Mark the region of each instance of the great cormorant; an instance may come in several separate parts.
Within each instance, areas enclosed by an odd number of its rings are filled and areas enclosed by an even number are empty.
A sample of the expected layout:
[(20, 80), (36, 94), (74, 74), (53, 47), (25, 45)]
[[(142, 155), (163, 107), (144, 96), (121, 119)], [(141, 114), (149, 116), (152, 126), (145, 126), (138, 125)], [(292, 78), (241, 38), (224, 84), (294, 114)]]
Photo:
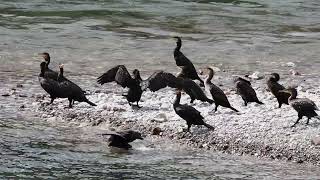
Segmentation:
[(290, 93), (290, 97), (288, 99), (289, 104), (296, 110), (298, 114), (298, 118), (297, 121), (291, 126), (293, 127), (298, 123), (303, 116), (305, 116), (308, 118), (306, 124), (308, 124), (310, 119), (314, 117), (320, 119), (318, 115), (318, 114), (314, 111), (319, 110), (315, 103), (311, 100), (306, 98), (297, 98), (297, 91), (295, 88), (291, 87), (288, 87), (290, 88), (284, 90), (280, 90), (280, 92)]
[(247, 103), (250, 102), (255, 102), (259, 104), (263, 104), (257, 97), (255, 90), (251, 87), (251, 83), (248, 81), (242, 78), (237, 78), (235, 82), (236, 88), (237, 89), (237, 93), (241, 96), (244, 102), (245, 106), (247, 106)]
[(190, 96), (191, 100), (190, 102), (193, 103), (195, 99), (212, 104), (214, 101), (208, 98), (203, 91), (200, 87), (198, 87), (200, 86), (190, 79), (186, 78), (176, 77), (170, 73), (167, 73), (162, 71), (158, 71), (153, 74), (146, 80), (145, 80), (141, 83), (142, 85), (142, 89), (144, 90), (148, 88), (153, 92), (165, 87), (178, 88), (176, 89), (183, 90)]
[(178, 115), (187, 122), (187, 132), (190, 132), (191, 125), (203, 125), (212, 130), (214, 130), (214, 127), (208, 124), (203, 121), (204, 117), (200, 114), (200, 112), (191, 106), (184, 104), (185, 105), (180, 104), (181, 94), (180, 90), (179, 92), (178, 90), (177, 93), (176, 98), (173, 105), (174, 110), (176, 113)]
[(290, 96), (290, 94), (288, 93), (282, 92), (278, 92), (285, 89), (286, 88), (277, 82), (280, 80), (280, 75), (277, 73), (272, 73), (268, 80), (267, 79), (267, 84), (268, 88), (271, 92), (276, 98), (278, 102), (279, 106), (277, 107), (281, 108), (282, 104), (287, 104), (288, 106), (288, 99)]
[(178, 77), (187, 78), (194, 80), (199, 80), (200, 82), (200, 86), (204, 86), (204, 84), (203, 80), (199, 77), (197, 72), (192, 62), (180, 51), (182, 44), (181, 38), (179, 37), (174, 37), (176, 40), (177, 38), (176, 47), (174, 50), (174, 58), (176, 62), (176, 65), (180, 67), (182, 69)]
[(227, 97), (223, 91), (217, 86), (211, 82), (212, 79), (214, 75), (214, 72), (212, 68), (208, 67), (209, 74), (206, 80), (205, 81), (205, 87), (210, 93), (211, 94), (215, 104), (215, 110), (216, 112), (219, 105), (225, 107), (232, 109), (234, 111), (238, 112), (238, 110), (232, 107), (229, 102)]
[(127, 87), (129, 88), (128, 92), (125, 96), (130, 106), (131, 106), (131, 102), (136, 102), (138, 107), (140, 107), (138, 104), (141, 98), (142, 92), (143, 92), (141, 89), (140, 84), (142, 81), (139, 71), (136, 68), (133, 72), (133, 76), (135, 76), (132, 78), (127, 69), (124, 65), (117, 65), (106, 72), (99, 77), (97, 82), (102, 85), (105, 83), (113, 82), (114, 81), (118, 84), (122, 86), (123, 88)]
[(143, 140), (141, 133), (131, 130), (126, 130), (128, 131), (110, 132), (104, 133), (101, 135), (110, 135), (110, 138), (108, 139), (109, 143), (108, 145), (114, 147), (120, 148), (128, 150), (129, 149), (133, 147), (128, 143), (135, 141), (133, 140), (139, 139)]
[(41, 73), (39, 75), (39, 81), (41, 85), (42, 88), (48, 93), (49, 93), (51, 100), (50, 104), (53, 103), (54, 99), (57, 98), (68, 98), (69, 102), (69, 107), (71, 108), (74, 101), (85, 102), (93, 106), (97, 106), (96, 105), (87, 99), (85, 95), (83, 90), (77, 85), (63, 76), (63, 65), (60, 65), (60, 72), (56, 81), (47, 77), (45, 77), (46, 68), (48, 62), (42, 62), (40, 65), (41, 69)]

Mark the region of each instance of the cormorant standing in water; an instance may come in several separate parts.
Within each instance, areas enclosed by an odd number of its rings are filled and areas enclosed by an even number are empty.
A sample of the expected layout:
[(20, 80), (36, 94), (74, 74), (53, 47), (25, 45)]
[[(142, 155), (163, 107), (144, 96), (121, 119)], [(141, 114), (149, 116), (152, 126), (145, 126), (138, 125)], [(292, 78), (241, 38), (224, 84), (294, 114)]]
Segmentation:
[(50, 63), (50, 57), (49, 53), (45, 52), (38, 54), (41, 55), (44, 59), (46, 63), (46, 69), (44, 75), (44, 77), (49, 78), (55, 80), (57, 80), (58, 76), (58, 72), (56, 72), (52, 70), (48, 67)]
[(234, 111), (238, 112), (238, 110), (232, 107), (229, 102), (226, 95), (225, 94), (220, 88), (211, 82), (212, 79), (214, 75), (214, 72), (212, 68), (208, 67), (209, 75), (205, 81), (205, 85), (206, 89), (210, 92), (215, 103), (215, 111), (217, 111), (218, 106), (221, 105), (221, 106), (229, 108), (233, 110)]
[(179, 75), (178, 77), (187, 78), (194, 80), (199, 80), (200, 82), (200, 86), (204, 86), (204, 84), (203, 80), (199, 77), (197, 72), (192, 62), (180, 51), (182, 44), (181, 38), (179, 37), (173, 37), (178, 40), (177, 41), (176, 43), (177, 45), (175, 49), (174, 50), (174, 58), (176, 62), (176, 65), (182, 68), (182, 70)]
[(190, 97), (191, 99), (190, 103), (191, 102), (192, 104), (195, 99), (212, 104), (214, 101), (208, 98), (199, 86), (195, 82), (190, 79), (178, 77), (176, 77), (170, 73), (167, 73), (162, 71), (158, 71), (153, 74), (146, 80), (144, 80), (141, 84), (143, 90), (147, 89), (148, 88), (153, 92), (166, 87), (168, 86), (172, 88), (176, 88), (180, 90), (184, 90)]
[(181, 93), (182, 92), (178, 91), (177, 92), (176, 98), (174, 102), (173, 107), (177, 115), (178, 115), (187, 122), (187, 132), (190, 132), (191, 125), (203, 125), (210, 129), (210, 130), (214, 130), (214, 127), (208, 124), (203, 121), (204, 117), (200, 114), (200, 112), (191, 106), (187, 105), (181, 105), (180, 102), (181, 97)]
[(46, 92), (50, 94), (51, 101), (50, 104), (53, 103), (54, 99), (57, 98), (68, 98), (69, 102), (69, 106), (71, 109), (73, 101), (86, 102), (92, 106), (96, 106), (96, 105), (88, 100), (85, 95), (83, 90), (78, 86), (71, 81), (67, 79), (63, 76), (63, 65), (60, 65), (60, 72), (58, 76), (57, 81), (44, 76), (46, 75), (45, 74), (47, 62), (43, 62), (40, 64), (41, 70), (41, 72), (39, 76), (39, 81), (41, 85), (41, 86)]
[(102, 85), (105, 83), (113, 82), (114, 81), (118, 84), (122, 86), (123, 88), (127, 87), (129, 88), (128, 92), (125, 96), (130, 106), (131, 106), (131, 102), (137, 102), (137, 107), (141, 108), (138, 104), (141, 98), (142, 92), (143, 92), (141, 89), (140, 84), (142, 81), (139, 71), (136, 68), (133, 72), (134, 77), (132, 78), (128, 71), (124, 65), (117, 65), (106, 72), (99, 77), (97, 82)]
[(272, 73), (268, 80), (267, 79), (267, 84), (268, 88), (271, 92), (276, 98), (278, 102), (279, 106), (278, 106), (280, 109), (282, 104), (287, 104), (288, 106), (288, 99), (290, 96), (290, 94), (288, 93), (282, 92), (278, 92), (285, 89), (286, 88), (277, 82), (280, 80), (280, 75), (277, 73)]
[(288, 99), (289, 104), (298, 112), (298, 117), (297, 121), (290, 127), (294, 127), (300, 120), (304, 116), (306, 116), (308, 118), (306, 124), (308, 124), (310, 119), (314, 117), (320, 119), (318, 115), (318, 114), (314, 111), (319, 110), (315, 103), (311, 100), (306, 98), (297, 98), (297, 90), (294, 88), (290, 87), (290, 88), (283, 90), (278, 91), (281, 92), (289, 93), (290, 97)]
[(109, 146), (120, 148), (128, 150), (129, 149), (133, 147), (128, 143), (135, 141), (133, 140), (139, 139), (143, 140), (141, 133), (132, 130), (128, 130), (126, 131), (114, 132), (110, 132), (102, 134), (103, 135), (110, 135), (110, 138), (108, 139), (109, 143)]
[(258, 100), (255, 90), (251, 87), (251, 83), (249, 81), (245, 80), (242, 78), (237, 78), (235, 82), (236, 86), (237, 92), (242, 98), (244, 102), (245, 106), (247, 106), (247, 103), (250, 102), (255, 102), (259, 104), (263, 104), (262, 102)]

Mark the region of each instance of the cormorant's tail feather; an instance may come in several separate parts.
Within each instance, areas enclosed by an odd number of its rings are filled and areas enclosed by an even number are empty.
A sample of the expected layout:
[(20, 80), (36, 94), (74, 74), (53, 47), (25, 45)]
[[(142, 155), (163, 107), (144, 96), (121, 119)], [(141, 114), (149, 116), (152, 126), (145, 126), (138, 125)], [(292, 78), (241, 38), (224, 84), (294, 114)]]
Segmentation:
[(231, 106), (229, 108), (236, 112), (240, 112), (238, 110)]
[(92, 106), (97, 106), (97, 105), (87, 99), (85, 102), (86, 102)]
[(259, 104), (264, 104), (264, 103), (258, 100), (255, 102)]
[(204, 127), (205, 126), (209, 129), (213, 131), (215, 128), (212, 126), (206, 123), (204, 123)]

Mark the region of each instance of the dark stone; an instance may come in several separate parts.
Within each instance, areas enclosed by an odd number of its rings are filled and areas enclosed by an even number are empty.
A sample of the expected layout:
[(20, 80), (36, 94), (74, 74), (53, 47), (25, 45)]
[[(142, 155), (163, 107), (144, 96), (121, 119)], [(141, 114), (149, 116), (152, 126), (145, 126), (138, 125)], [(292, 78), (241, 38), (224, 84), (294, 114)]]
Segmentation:
[(161, 128), (157, 127), (152, 130), (152, 135), (160, 135), (161, 131), (162, 132)]
[(21, 84), (17, 84), (16, 88), (17, 87), (18, 88), (22, 88), (24, 86)]
[(25, 105), (21, 105), (20, 107), (21, 109), (25, 108)]
[(223, 148), (223, 150), (227, 150), (229, 147), (229, 145), (224, 145)]
[(296, 161), (298, 162), (296, 163), (302, 164), (304, 161), (302, 159), (300, 159)]
[(3, 97), (7, 97), (11, 95), (8, 93), (4, 94), (2, 94)]

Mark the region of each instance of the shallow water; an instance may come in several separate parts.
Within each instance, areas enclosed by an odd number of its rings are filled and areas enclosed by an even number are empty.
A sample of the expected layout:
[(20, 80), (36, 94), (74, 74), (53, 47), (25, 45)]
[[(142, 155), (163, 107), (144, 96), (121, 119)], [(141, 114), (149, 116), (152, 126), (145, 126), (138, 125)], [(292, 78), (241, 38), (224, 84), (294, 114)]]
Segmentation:
[[(226, 71), (227, 75), (251, 73), (256, 70), (264, 73), (279, 71), (283, 76), (288, 77), (290, 69), (295, 69), (303, 74), (310, 84), (318, 82), (320, 62), (319, 57), (320, 23), (320, 2), (316, 0), (296, 0), (270, 1), (254, 0), (243, 1), (237, 0), (194, 1), (148, 0), (132, 1), (90, 0), (83, 1), (77, 0), (68, 1), (34, 0), (0, 0), (0, 73), (1, 93), (7, 91), (19, 83), (24, 84), (24, 94), (43, 93), (38, 84), (37, 77), (40, 59), (36, 57), (37, 53), (47, 51), (52, 55), (51, 69), (55, 69), (60, 62), (65, 64), (66, 75), (86, 89), (90, 89), (96, 77), (113, 65), (124, 64), (131, 69), (139, 68), (145, 76), (155, 70), (164, 69), (170, 72), (176, 72), (180, 70), (175, 66), (172, 53), (175, 43), (171, 37), (178, 35), (183, 38), (183, 51), (194, 63), (198, 69), (212, 64)], [(17, 110), (20, 103), (25, 103), (23, 98), (14, 99), (0, 96), (0, 113), (1, 155), (0, 176), (7, 178), (12, 177), (28, 178), (36, 176), (44, 178), (64, 178), (68, 177), (89, 178), (99, 177), (122, 178), (197, 179), (213, 178), (230, 179), (234, 178), (261, 179), (267, 176), (274, 179), (319, 179), (319, 167), (300, 165), (285, 162), (265, 161), (247, 157), (242, 157), (198, 151), (185, 148), (178, 149), (174, 143), (168, 147), (159, 144), (170, 144), (170, 142), (155, 143), (150, 140), (135, 143), (133, 152), (121, 154), (110, 151), (106, 144), (89, 129), (74, 127), (66, 127), (62, 124), (52, 124), (36, 118), (32, 114)], [(293, 62), (296, 66), (288, 67), (287, 62)]]
[(0, 133), (1, 137), (0, 142), (1, 153), (0, 166), (0, 177), (5, 179), (14, 178), (19, 178), (23, 179), (30, 178), (57, 179), (55, 178), (89, 178), (118, 179), (211, 179), (215, 178), (226, 179), (319, 179), (320, 175), (319, 168), (311, 165), (301, 165), (288, 162), (261, 160), (251, 157), (230, 155), (217, 153), (210, 153), (205, 151), (192, 149), (178, 145), (163, 139), (153, 139), (147, 138), (143, 141), (136, 141), (133, 145), (133, 150), (127, 152), (123, 152), (108, 148), (104, 138), (98, 135), (92, 127), (87, 128), (72, 127), (68, 127), (61, 123), (52, 123), (34, 118), (23, 111), (14, 115), (11, 110), (16, 108), (15, 105), (2, 106), (3, 111), (0, 114)]

